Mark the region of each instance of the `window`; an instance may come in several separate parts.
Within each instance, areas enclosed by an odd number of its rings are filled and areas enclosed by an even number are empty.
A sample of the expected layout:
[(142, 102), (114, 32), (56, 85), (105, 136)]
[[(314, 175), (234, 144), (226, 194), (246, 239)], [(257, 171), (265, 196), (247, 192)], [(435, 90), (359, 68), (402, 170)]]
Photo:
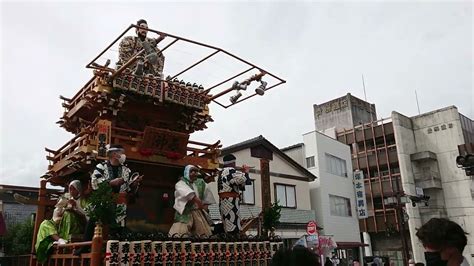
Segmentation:
[(348, 198), (341, 197), (339, 196), (329, 195), (330, 203), (330, 209), (331, 215), (336, 216), (341, 216), (348, 217), (352, 216), (350, 201)]
[(346, 165), (346, 161), (335, 156), (326, 153), (326, 165), (327, 169), (326, 171), (330, 173), (335, 175), (347, 177)]
[(396, 166), (391, 166), (391, 173), (394, 174), (398, 174), (400, 173), (400, 169), (399, 169), (398, 165)]
[(307, 168), (310, 168), (315, 166), (315, 160), (314, 156), (310, 156), (312, 157), (308, 157), (307, 156), (306, 161)]
[(276, 201), (278, 201), (280, 206), (291, 208), (296, 208), (296, 195), (295, 186), (293, 185), (275, 184), (275, 189)]
[(375, 139), (376, 144), (377, 148), (379, 148), (384, 147), (385, 143), (384, 144), (384, 139), (383, 137), (379, 137)]
[(383, 198), (381, 197), (374, 197), (373, 200), (373, 208), (376, 209), (383, 209)]
[(242, 191), (241, 193), (240, 202), (241, 204), (245, 204), (254, 205), (255, 203), (255, 180), (251, 180), (252, 185), (246, 185), (245, 187), (245, 191)]

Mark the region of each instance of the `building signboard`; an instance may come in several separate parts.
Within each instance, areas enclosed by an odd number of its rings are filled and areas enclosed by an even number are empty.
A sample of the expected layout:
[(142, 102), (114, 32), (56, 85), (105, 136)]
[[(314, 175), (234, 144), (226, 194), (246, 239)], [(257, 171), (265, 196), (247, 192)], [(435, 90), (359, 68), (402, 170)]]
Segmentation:
[(366, 203), (365, 189), (363, 172), (359, 170), (355, 170), (357, 171), (354, 171), (354, 184), (356, 199), (355, 203), (358, 216), (359, 219), (363, 219), (368, 218), (367, 201)]

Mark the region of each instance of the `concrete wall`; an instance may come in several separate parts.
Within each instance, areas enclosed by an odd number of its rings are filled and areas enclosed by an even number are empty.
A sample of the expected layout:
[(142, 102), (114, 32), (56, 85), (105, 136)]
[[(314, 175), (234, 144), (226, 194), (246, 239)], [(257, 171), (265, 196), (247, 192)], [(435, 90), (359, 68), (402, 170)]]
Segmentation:
[(299, 164), (303, 166), (304, 167), (306, 167), (306, 156), (302, 147), (303, 146), (299, 146), (288, 150), (286, 150), (283, 152)]
[[(416, 143), (412, 128), (412, 121), (407, 117), (395, 112), (392, 112), (392, 120), (394, 131), (395, 139), (397, 146), (397, 154), (399, 161), (399, 165), (401, 177), (402, 187), (406, 194), (416, 195), (415, 184), (415, 179), (412, 167), (410, 155), (416, 152)], [(419, 208), (413, 208), (410, 203), (406, 205), (406, 210), (409, 217), (408, 224), (409, 228), (411, 245), (413, 250), (413, 254), (415, 262), (424, 262), (424, 255), (423, 246), (416, 236), (416, 230), (413, 228), (419, 228), (422, 224)]]
[(463, 133), (464, 137), (465, 143), (474, 143), (474, 120), (473, 120), (468, 117), (464, 115), (460, 114), (460, 120)]
[[(308, 169), (319, 178), (315, 181), (311, 182), (311, 204), (316, 213), (317, 220), (324, 229), (322, 233), (328, 235), (334, 235), (335, 241), (346, 241), (361, 242), (357, 214), (355, 210), (355, 194), (352, 179), (352, 168), (350, 150), (348, 146), (318, 132), (311, 132), (303, 135), (305, 151), (306, 156), (315, 156), (316, 167)], [(335, 216), (331, 215), (329, 198), (329, 194), (344, 197), (350, 199), (351, 205), (352, 217), (347, 217)], [(331, 174), (326, 169), (326, 153), (336, 156), (346, 161), (348, 177), (344, 177)]]
[[(304, 167), (314, 174), (319, 174), (319, 161), (317, 160), (318, 156), (316, 148), (316, 142), (314, 136), (310, 133), (307, 134), (303, 135), (304, 145), (300, 147), (293, 149), (291, 152), (285, 151), (285, 153), (292, 158), (295, 154), (300, 153), (305, 154), (305, 157), (309, 157), (314, 156), (315, 160), (315, 167), (306, 168), (306, 161), (298, 162)], [(322, 219), (326, 214), (324, 209), (318, 203), (322, 202), (321, 195), (321, 191), (320, 182), (321, 178), (317, 175), (318, 177), (317, 179), (309, 183), (310, 195), (310, 203), (311, 207), (316, 213), (317, 222), (322, 224), (323, 223)]]
[(305, 177), (304, 176), (299, 169), (290, 164), (278, 154), (274, 153), (273, 156), (273, 160), (270, 161), (270, 172), (280, 173), (297, 176), (301, 177)]
[[(465, 250), (464, 255), (470, 259), (472, 265), (474, 262), (470, 254), (474, 254), (474, 202), (471, 194), (470, 187), (473, 181), (465, 175), (465, 172), (457, 167), (455, 161), (458, 154), (457, 146), (465, 143), (460, 120), (460, 115), (456, 107), (452, 106), (423, 115), (412, 118), (415, 137), (417, 141), (417, 148), (420, 150), (426, 150), (431, 149), (437, 156), (440, 174), (448, 218), (459, 224), (469, 233), (468, 240), (468, 245)], [(429, 129), (433, 129), (432, 133), (429, 133)]]
[(352, 115), (352, 119), (353, 125), (357, 125), (377, 120), (376, 115), (375, 105), (366, 102), (354, 97), (351, 97), (351, 103), (350, 103)]
[(347, 108), (336, 110), (326, 114), (318, 115), (318, 108), (322, 108), (324, 113), (324, 106), (313, 105), (314, 112), (315, 118), (315, 123), (316, 129), (321, 131), (326, 129), (329, 126), (333, 127), (334, 125), (338, 128), (352, 128), (353, 121), (352, 123), (351, 109)]
[[(407, 205), (408, 213), (410, 217), (409, 222), (412, 244), (418, 241), (414, 235), (417, 228), (431, 217), (441, 217), (445, 216), (461, 225), (468, 233), (468, 245), (465, 250), (464, 255), (471, 260), (473, 265), (471, 254), (474, 254), (474, 203), (470, 189), (473, 181), (460, 169), (456, 167), (455, 159), (458, 154), (457, 146), (465, 142), (460, 120), (460, 116), (456, 107), (452, 106), (410, 118), (394, 112), (392, 113), (403, 187), (406, 193), (415, 194), (414, 173), (421, 171), (419, 163), (410, 161), (410, 154), (418, 152), (430, 151), (436, 154), (436, 161), (424, 164), (424, 169), (438, 170), (441, 181), (441, 189), (425, 189), (426, 194), (430, 196), (430, 207), (413, 207)], [(419, 243), (415, 243), (414, 248), (415, 261), (423, 261), (423, 249)], [(444, 211), (439, 208), (446, 206)]]
[(375, 105), (362, 100), (353, 96), (350, 93), (344, 96), (325, 103), (313, 105), (313, 109), (315, 121), (316, 130), (321, 131), (334, 127), (339, 130), (344, 128), (346, 129), (350, 129), (359, 124), (377, 120), (376, 115)]

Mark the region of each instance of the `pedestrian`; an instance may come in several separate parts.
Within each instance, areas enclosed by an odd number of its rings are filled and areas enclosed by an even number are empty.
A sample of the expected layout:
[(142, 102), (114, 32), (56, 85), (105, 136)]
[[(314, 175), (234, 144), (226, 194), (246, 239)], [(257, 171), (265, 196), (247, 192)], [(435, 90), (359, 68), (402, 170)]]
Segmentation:
[(420, 228), (417, 231), (416, 235), (422, 243), (425, 249), (425, 255), (426, 265), (429, 266), (447, 265), (452, 266), (458, 265), (465, 266), (470, 266), (466, 259), (462, 254), (467, 243), (466, 233), (461, 226), (454, 222), (444, 218), (432, 218)]

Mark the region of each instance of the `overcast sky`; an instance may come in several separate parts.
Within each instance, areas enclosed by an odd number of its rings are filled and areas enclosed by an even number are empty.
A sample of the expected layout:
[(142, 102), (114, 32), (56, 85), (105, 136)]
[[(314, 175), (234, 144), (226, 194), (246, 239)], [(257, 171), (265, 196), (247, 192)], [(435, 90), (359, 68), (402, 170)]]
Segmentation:
[(409, 116), (418, 114), (414, 90), (417, 90), (421, 113), (452, 105), (457, 106), (462, 113), (474, 119), (473, 56), (473, 5), (471, 1), (457, 2), (388, 2), (384, 1), (364, 2), (220, 2), (136, 2), (132, 4), (115, 2), (1, 2), (1, 95), (0, 183), (33, 186), (39, 186), (39, 178), (47, 169), (44, 147), (57, 149), (73, 136), (55, 124), (63, 112), (58, 95), (70, 97), (93, 75), (84, 66), (126, 27), (140, 18), (147, 18), (149, 27), (220, 47), (238, 55), (284, 78), (287, 83), (261, 97), (257, 97), (229, 109), (212, 106), (211, 113), (215, 120), (207, 130), (192, 135), (191, 139), (209, 142), (220, 140), (227, 146), (262, 134), (280, 148), (302, 141), (302, 134), (314, 130), (312, 105), (351, 93), (363, 99), (361, 75), (364, 74), (368, 101), (376, 104), (379, 117), (388, 117), (393, 110)]

